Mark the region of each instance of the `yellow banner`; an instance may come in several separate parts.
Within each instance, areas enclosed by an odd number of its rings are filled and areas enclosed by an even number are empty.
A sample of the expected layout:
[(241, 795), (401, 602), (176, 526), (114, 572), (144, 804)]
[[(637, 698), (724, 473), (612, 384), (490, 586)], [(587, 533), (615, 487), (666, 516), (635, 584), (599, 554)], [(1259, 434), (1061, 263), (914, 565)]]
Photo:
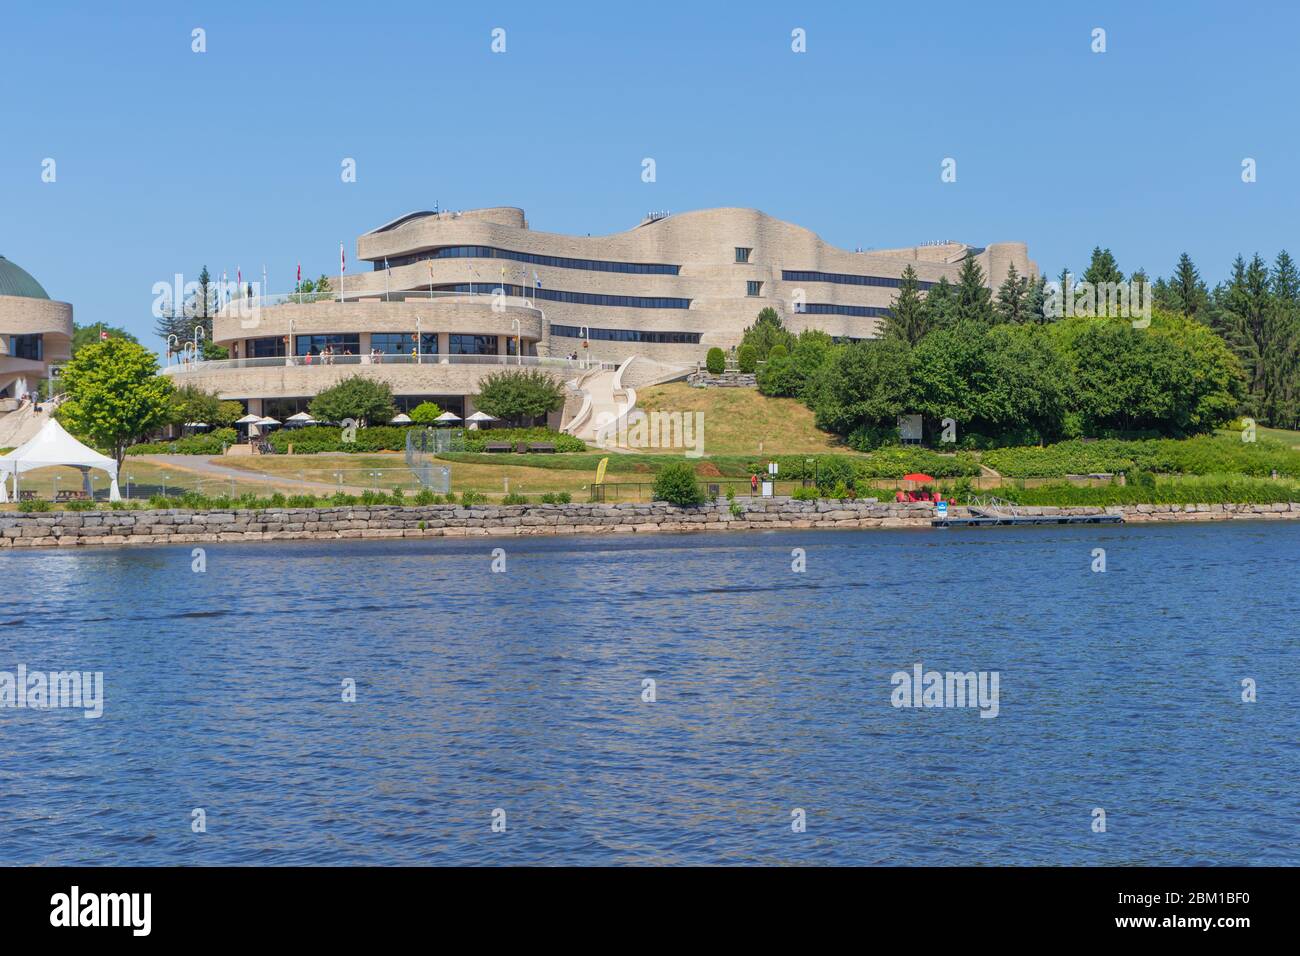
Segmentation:
[(603, 484), (607, 466), (609, 460), (608, 457), (604, 457), (599, 461), (594, 484)]

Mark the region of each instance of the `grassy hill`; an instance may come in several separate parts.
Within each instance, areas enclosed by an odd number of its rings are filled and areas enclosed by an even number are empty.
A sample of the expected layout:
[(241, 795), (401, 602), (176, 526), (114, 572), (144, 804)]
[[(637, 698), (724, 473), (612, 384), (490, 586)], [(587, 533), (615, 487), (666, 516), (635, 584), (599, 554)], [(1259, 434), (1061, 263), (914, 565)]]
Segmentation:
[(818, 429), (815, 425), (812, 411), (796, 399), (763, 396), (754, 389), (740, 388), (693, 388), (682, 381), (649, 387), (638, 392), (637, 404), (644, 412), (704, 412), (704, 453), (709, 456), (719, 455), (796, 454), (839, 452), (853, 454), (852, 450), (840, 443), (838, 437)]

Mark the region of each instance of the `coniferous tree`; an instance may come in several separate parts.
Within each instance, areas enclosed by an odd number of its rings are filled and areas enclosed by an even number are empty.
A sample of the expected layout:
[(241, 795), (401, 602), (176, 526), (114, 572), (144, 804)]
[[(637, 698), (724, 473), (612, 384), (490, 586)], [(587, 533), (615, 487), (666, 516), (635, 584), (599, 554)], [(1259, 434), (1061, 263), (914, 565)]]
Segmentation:
[(927, 328), (931, 330), (950, 326), (956, 321), (957, 307), (955, 290), (945, 275), (944, 276), (927, 291), (924, 302)]
[(973, 321), (987, 326), (993, 324), (994, 316), (991, 291), (985, 283), (985, 276), (982, 268), (972, 256), (963, 261), (956, 290), (956, 316), (959, 321)]
[(1030, 280), (1027, 289), (1025, 310), (1027, 315), (1027, 321), (1042, 324), (1052, 321), (1052, 318), (1046, 315), (1046, 308), (1047, 292), (1046, 287), (1047, 281), (1045, 277), (1041, 275)]
[(923, 338), (930, 328), (928, 311), (919, 290), (919, 283), (913, 267), (909, 264), (903, 271), (897, 293), (891, 305), (891, 315), (883, 321), (883, 337), (896, 338), (910, 345), (915, 345)]
[(1270, 279), (1272, 295), (1279, 300), (1293, 303), (1300, 302), (1300, 271), (1286, 250), (1282, 250), (1276, 257)]
[(1005, 323), (1018, 324), (1033, 320), (1029, 308), (1029, 293), (1030, 279), (1019, 275), (1014, 264), (1010, 264), (1006, 278), (998, 290), (995, 306), (995, 311), (998, 321)]
[(1124, 275), (1118, 267), (1114, 257), (1109, 249), (1103, 249), (1099, 246), (1094, 248), (1089, 266), (1082, 277), (1082, 281), (1086, 281), (1096, 286), (1108, 283), (1120, 283), (1124, 281)]
[(1173, 275), (1167, 281), (1159, 280), (1153, 289), (1156, 306), (1204, 321), (1209, 320), (1208, 309), (1210, 299), (1209, 292), (1188, 254), (1184, 252), (1180, 256)]

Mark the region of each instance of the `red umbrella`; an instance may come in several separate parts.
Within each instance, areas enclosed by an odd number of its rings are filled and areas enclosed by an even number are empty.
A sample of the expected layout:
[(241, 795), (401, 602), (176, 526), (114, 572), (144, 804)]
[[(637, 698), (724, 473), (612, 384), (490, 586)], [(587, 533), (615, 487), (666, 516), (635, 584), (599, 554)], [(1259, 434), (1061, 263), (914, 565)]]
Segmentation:
[(934, 482), (934, 477), (921, 473), (911, 473), (903, 476), (903, 481), (908, 481), (924, 483)]

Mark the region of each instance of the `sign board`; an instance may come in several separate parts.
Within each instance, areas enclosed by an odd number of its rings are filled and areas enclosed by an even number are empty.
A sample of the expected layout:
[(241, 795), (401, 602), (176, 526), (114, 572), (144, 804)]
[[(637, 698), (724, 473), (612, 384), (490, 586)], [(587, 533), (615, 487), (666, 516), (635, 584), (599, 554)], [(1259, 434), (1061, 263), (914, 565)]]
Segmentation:
[(946, 518), (948, 514), (948, 503), (945, 501), (940, 501), (935, 504), (936, 516), (940, 518)]
[(919, 444), (922, 440), (922, 415), (899, 415), (898, 420), (898, 428), (900, 440), (904, 444)]
[(773, 483), (770, 481), (763, 481), (761, 484), (761, 493), (763, 497), (771, 497), (773, 494)]
[(771, 475), (778, 475), (778, 463), (774, 462), (770, 462), (768, 465), (768, 473)]

